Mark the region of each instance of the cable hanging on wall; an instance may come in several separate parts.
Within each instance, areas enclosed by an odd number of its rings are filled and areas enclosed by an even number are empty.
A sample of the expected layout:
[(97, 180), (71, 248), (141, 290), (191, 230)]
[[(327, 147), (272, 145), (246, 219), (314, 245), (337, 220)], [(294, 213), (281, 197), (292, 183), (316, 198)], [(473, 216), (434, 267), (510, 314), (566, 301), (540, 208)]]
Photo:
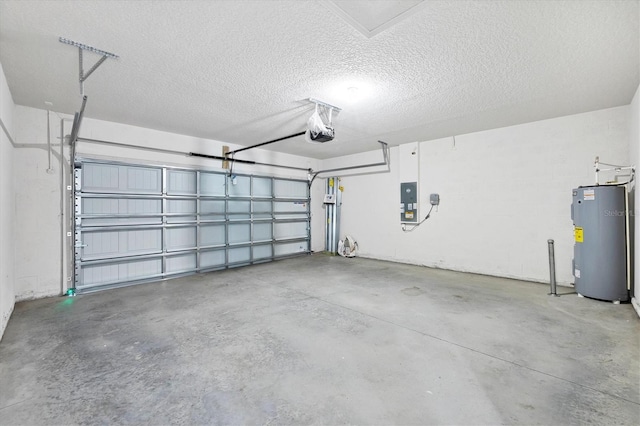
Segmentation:
[(411, 228), (407, 229), (406, 225), (408, 224), (404, 223), (401, 226), (402, 231), (405, 232), (411, 232), (417, 228), (423, 223), (430, 218), (430, 216), (435, 205), (433, 204), (432, 204), (427, 215), (426, 216), (423, 220), (416, 224), (411, 226)]
[[(432, 193), (430, 196), (430, 202), (431, 206), (427, 214), (423, 220), (419, 222), (414, 224), (402, 223), (401, 228), (403, 232), (411, 232), (417, 228), (423, 223), (430, 218), (433, 208), (439, 206), (440, 202), (440, 195), (436, 193)], [(411, 228), (407, 228), (407, 225), (411, 225)]]

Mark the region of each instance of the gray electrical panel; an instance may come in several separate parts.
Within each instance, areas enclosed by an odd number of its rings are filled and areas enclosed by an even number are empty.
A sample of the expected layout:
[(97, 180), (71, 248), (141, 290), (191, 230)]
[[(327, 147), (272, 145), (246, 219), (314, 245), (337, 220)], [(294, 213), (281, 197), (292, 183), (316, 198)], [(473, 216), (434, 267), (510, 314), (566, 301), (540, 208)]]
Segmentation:
[(417, 182), (404, 182), (400, 184), (401, 198), (401, 222), (414, 223), (418, 221), (417, 186)]
[(593, 298), (610, 301), (629, 301), (629, 293), (627, 286), (627, 245), (626, 188), (621, 186), (590, 186), (574, 189), (571, 213), (574, 226), (574, 260), (573, 271), (576, 291), (581, 295)]

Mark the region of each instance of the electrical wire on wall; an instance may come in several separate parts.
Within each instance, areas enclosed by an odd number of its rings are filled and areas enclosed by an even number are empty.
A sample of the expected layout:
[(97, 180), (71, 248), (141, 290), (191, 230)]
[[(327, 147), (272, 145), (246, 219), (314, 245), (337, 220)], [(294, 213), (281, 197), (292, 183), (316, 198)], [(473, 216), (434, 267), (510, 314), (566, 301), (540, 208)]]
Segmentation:
[(430, 218), (430, 216), (435, 205), (436, 204), (432, 204), (430, 209), (428, 213), (424, 219), (418, 223), (412, 226), (411, 228), (407, 229), (407, 227), (405, 223), (403, 223), (401, 227), (403, 232), (411, 232), (417, 228), (423, 223)]

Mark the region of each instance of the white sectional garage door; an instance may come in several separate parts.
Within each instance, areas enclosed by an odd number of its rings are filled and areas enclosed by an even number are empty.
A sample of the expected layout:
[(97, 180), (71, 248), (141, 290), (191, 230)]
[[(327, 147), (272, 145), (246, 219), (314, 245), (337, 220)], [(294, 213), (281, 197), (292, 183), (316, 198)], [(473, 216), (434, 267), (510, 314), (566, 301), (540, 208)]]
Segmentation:
[(307, 181), (260, 176), (236, 175), (233, 180), (227, 173), (165, 167), (144, 166), (82, 159), (75, 165), (75, 286), (78, 293), (213, 270), (253, 264), (310, 252), (310, 201)]

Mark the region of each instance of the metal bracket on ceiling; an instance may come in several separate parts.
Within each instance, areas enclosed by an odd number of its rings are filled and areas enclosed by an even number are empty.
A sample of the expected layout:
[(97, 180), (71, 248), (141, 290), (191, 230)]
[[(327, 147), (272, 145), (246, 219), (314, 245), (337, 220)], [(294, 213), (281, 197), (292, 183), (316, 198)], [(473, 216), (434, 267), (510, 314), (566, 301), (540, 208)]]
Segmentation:
[(333, 111), (340, 112), (342, 109), (333, 105), (327, 103), (316, 99), (314, 98), (307, 99), (311, 102), (316, 104), (316, 106), (322, 106), (331, 111)]
[[(80, 43), (61, 37), (59, 37), (59, 41), (61, 42), (78, 48), (79, 56), (79, 74), (80, 94), (84, 97), (84, 82), (107, 58), (119, 59), (118, 55), (95, 48), (91, 46)], [(86, 50), (102, 56), (86, 73), (84, 72), (83, 61), (83, 50)]]

